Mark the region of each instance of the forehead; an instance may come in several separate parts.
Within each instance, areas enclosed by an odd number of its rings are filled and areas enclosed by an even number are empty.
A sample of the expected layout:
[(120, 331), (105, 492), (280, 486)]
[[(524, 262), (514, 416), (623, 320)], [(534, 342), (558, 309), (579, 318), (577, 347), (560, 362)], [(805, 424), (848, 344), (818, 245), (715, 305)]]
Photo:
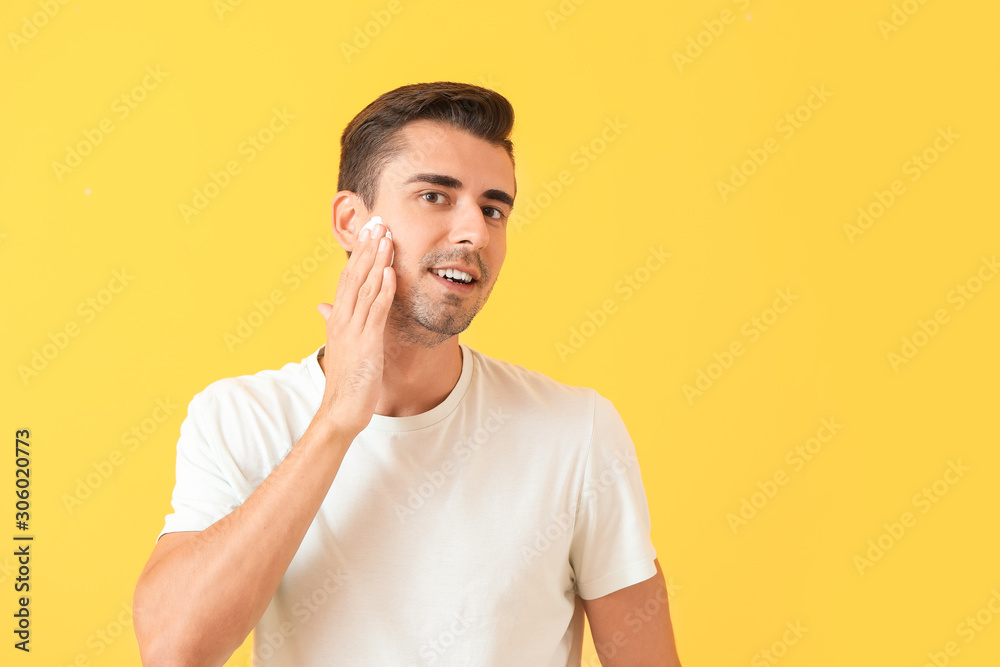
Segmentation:
[(388, 162), (383, 174), (383, 182), (390, 184), (402, 183), (415, 173), (431, 172), (452, 176), (473, 185), (478, 189), (501, 188), (513, 193), (515, 185), (513, 163), (503, 146), (496, 146), (462, 129), (442, 123), (422, 119), (408, 123), (399, 132), (398, 138), (402, 141), (402, 150)]

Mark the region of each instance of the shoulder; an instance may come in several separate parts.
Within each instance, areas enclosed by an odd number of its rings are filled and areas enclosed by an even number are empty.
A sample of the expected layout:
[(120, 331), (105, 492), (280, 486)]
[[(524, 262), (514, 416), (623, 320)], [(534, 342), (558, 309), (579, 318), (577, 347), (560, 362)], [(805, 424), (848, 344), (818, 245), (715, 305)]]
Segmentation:
[(278, 369), (269, 369), (250, 374), (225, 378), (213, 381), (191, 399), (178, 446), (188, 458), (211, 457), (226, 476), (232, 486), (247, 495), (278, 464), (305, 430), (317, 409), (321, 396), (305, 364), (315, 357), (308, 357), (301, 363), (290, 363)]
[(475, 362), (475, 371), (480, 376), (478, 380), (489, 394), (499, 394), (504, 400), (551, 411), (554, 415), (565, 412), (574, 415), (576, 419), (593, 415), (596, 406), (607, 400), (593, 388), (566, 384), (558, 381), (541, 372), (507, 361), (494, 358), (470, 348)]
[(189, 417), (217, 420), (226, 417), (241, 418), (252, 414), (256, 416), (285, 409), (290, 404), (310, 399), (316, 391), (306, 365), (307, 360), (314, 357), (308, 357), (301, 362), (288, 363), (277, 369), (265, 369), (255, 373), (216, 379), (192, 397), (188, 410)]

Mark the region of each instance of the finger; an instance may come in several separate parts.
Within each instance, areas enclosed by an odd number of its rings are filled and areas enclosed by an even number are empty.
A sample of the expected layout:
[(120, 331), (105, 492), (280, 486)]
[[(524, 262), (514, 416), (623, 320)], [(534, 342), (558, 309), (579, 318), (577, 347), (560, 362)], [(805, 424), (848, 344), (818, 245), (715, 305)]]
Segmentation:
[(333, 301), (334, 304), (340, 304), (343, 300), (343, 296), (346, 290), (348, 279), (357, 263), (360, 256), (360, 245), (366, 235), (363, 229), (355, 247), (348, 257), (348, 260), (338, 278)]
[(333, 310), (332, 304), (323, 302), (317, 305), (317, 309), (322, 317), (323, 317), (324, 321), (328, 321), (331, 314)]
[(358, 296), (352, 320), (352, 324), (359, 330), (364, 328), (372, 304), (377, 297), (381, 289), (384, 269), (389, 263), (392, 251), (391, 241), (385, 237), (381, 237), (378, 242), (375, 259), (364, 283), (359, 289)]
[(364, 332), (384, 332), (388, 314), (393, 300), (396, 286), (395, 273), (392, 267), (383, 267), (382, 272), (381, 289), (370, 307), (365, 325)]
[(349, 281), (348, 278), (354, 271), (362, 255), (362, 250), (370, 235), (370, 230), (361, 230), (354, 247), (338, 279), (337, 288), (335, 293), (334, 304), (339, 303)]
[(371, 230), (362, 229), (358, 235), (355, 241), (354, 247), (350, 253), (345, 267), (345, 271), (353, 268), (358, 263), (364, 243), (368, 240), (371, 234)]
[(345, 325), (352, 319), (356, 305), (358, 293), (365, 281), (375, 260), (376, 250), (378, 245), (379, 229), (384, 230), (381, 225), (377, 224), (373, 234), (366, 234), (364, 229), (359, 237), (360, 246), (356, 248), (341, 275), (334, 301), (334, 320), (341, 325)]

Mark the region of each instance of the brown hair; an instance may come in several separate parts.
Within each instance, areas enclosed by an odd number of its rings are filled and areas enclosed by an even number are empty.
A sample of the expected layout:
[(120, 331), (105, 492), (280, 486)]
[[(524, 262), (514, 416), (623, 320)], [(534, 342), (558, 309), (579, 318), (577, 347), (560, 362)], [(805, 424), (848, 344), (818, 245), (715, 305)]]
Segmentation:
[(404, 124), (421, 119), (445, 123), (463, 130), (494, 145), (505, 148), (513, 164), (513, 147), (510, 136), (514, 120), (513, 108), (506, 98), (493, 90), (470, 84), (450, 82), (435, 82), (406, 85), (383, 94), (357, 114), (346, 127), (341, 137), (341, 150), (338, 190), (355, 192), (369, 210), (374, 207), (382, 172), (388, 162), (406, 148), (399, 134)]

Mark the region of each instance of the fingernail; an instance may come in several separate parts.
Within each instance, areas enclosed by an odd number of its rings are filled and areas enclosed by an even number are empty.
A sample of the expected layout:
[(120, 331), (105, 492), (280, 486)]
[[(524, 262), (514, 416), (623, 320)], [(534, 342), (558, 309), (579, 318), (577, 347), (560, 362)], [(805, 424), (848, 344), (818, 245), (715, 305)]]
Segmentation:
[(384, 237), (379, 241), (378, 252), (383, 252), (387, 250), (389, 245), (389, 241)]
[(363, 228), (359, 236), (359, 241), (363, 242), (367, 240), (369, 237), (369, 229), (367, 228)]

